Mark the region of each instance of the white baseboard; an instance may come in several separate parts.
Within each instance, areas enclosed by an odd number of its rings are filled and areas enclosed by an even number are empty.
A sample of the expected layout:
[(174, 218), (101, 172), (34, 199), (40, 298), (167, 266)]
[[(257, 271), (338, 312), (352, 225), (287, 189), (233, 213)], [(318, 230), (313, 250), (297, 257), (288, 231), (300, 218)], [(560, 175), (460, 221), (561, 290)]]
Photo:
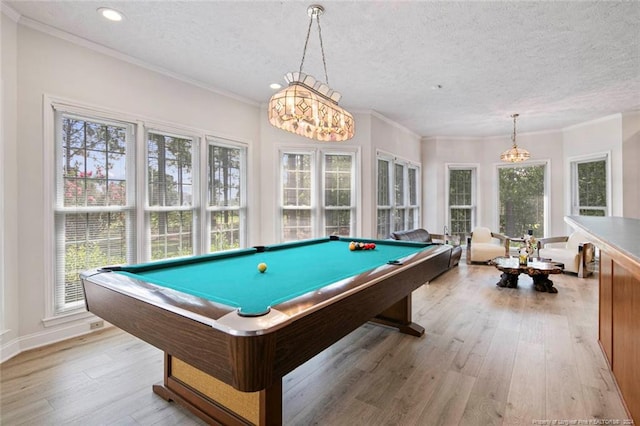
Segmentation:
[(19, 342), (19, 338), (15, 338), (0, 347), (0, 364), (13, 357), (17, 355), (21, 352)]
[(101, 330), (112, 325), (105, 321), (103, 327), (93, 330), (90, 327), (90, 323), (95, 321), (97, 317), (93, 316), (82, 320), (72, 324), (68, 324), (58, 327), (52, 327), (48, 329), (13, 339), (0, 347), (0, 364), (25, 351), (52, 344), (61, 341), (87, 334), (92, 332)]

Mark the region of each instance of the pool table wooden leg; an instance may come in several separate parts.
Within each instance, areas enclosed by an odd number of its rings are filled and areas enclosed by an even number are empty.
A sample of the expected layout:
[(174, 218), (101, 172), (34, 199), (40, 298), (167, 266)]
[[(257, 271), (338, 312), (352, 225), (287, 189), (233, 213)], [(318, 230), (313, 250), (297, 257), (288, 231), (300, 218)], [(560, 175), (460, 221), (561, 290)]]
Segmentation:
[[(209, 424), (220, 424), (236, 426), (256, 425), (261, 426), (275, 426), (282, 425), (282, 379), (277, 380), (274, 384), (267, 389), (248, 393), (239, 391), (219, 381), (213, 377), (165, 353), (165, 378), (163, 384), (157, 384), (153, 386), (153, 392), (168, 401), (173, 401), (185, 407)], [(238, 413), (231, 408), (214, 399), (214, 394), (222, 395), (236, 407), (247, 411)], [(177, 377), (172, 370), (174, 365), (176, 369)]]
[(424, 327), (412, 322), (412, 304), (411, 293), (399, 301), (390, 306), (370, 321), (392, 327), (397, 328), (400, 332), (414, 336), (419, 337), (423, 335), (425, 331)]

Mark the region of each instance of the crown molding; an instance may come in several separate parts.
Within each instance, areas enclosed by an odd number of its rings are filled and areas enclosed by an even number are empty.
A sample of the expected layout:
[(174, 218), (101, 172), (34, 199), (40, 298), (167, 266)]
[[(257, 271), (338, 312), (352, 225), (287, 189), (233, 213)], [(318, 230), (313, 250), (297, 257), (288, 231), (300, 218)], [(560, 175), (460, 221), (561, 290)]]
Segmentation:
[(27, 17), (21, 16), (19, 20), (20, 24), (35, 30), (105, 55), (137, 66), (208, 91), (249, 105), (258, 107), (261, 104), (231, 92), (225, 91), (209, 85), (197, 80), (188, 78), (182, 75), (151, 64), (118, 51), (91, 41), (70, 33), (63, 31)]
[(375, 117), (396, 128), (418, 139), (422, 139), (422, 136), (418, 134), (404, 126), (374, 110), (369, 110), (368, 113)]
[(4, 2), (0, 2), (0, 9), (3, 14), (5, 14), (8, 18), (17, 23), (20, 20), (21, 16), (17, 11), (5, 3)]
[(562, 132), (575, 130), (585, 126), (587, 126), (614, 119), (621, 119), (623, 113), (616, 113), (610, 115), (598, 118), (566, 127), (561, 129)]

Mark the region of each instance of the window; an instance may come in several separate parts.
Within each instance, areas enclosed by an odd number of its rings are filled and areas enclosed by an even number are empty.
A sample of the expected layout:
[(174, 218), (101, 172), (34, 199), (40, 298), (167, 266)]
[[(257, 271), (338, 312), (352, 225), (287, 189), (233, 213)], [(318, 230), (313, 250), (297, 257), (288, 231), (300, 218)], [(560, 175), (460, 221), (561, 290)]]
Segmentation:
[(207, 209), (209, 228), (209, 252), (238, 248), (245, 246), (246, 210), (244, 190), (246, 155), (246, 148), (235, 145), (230, 145), (214, 140), (209, 142), (208, 147), (208, 205)]
[(407, 216), (406, 223), (407, 229), (414, 229), (419, 227), (419, 215), (418, 192), (419, 194), (418, 185), (418, 169), (412, 165), (407, 168), (408, 176), (407, 184), (408, 188), (408, 197)]
[(390, 200), (391, 188), (391, 184), (390, 170), (391, 164), (390, 160), (378, 158), (377, 163), (377, 238), (388, 238), (391, 233), (392, 213), (392, 206)]
[(420, 212), (419, 191), (419, 168), (412, 164), (379, 154), (377, 161), (377, 238), (388, 238), (391, 232), (398, 230), (413, 229), (420, 226), (419, 216)]
[(312, 172), (311, 167), (314, 157), (310, 154), (284, 153), (281, 158), (282, 170), (282, 233), (281, 237), (283, 241), (287, 241), (310, 238), (314, 235), (312, 223)]
[(193, 139), (169, 135), (156, 132), (148, 132), (147, 143), (147, 183), (148, 215), (146, 219), (150, 226), (150, 259), (154, 260), (194, 254), (194, 214), (192, 164)]
[[(55, 188), (50, 192), (53, 208), (48, 235), (53, 234), (52, 277), (46, 284), (49, 288), (47, 310), (48, 317), (84, 310), (84, 296), (79, 276), (80, 272), (101, 266), (141, 262), (241, 247), (245, 245), (245, 194), (246, 146), (232, 141), (222, 142), (195, 131), (178, 134), (162, 130), (160, 126), (148, 126), (134, 118), (116, 119), (119, 114), (99, 112), (51, 100), (54, 113), (44, 121), (54, 138), (53, 149), (44, 151), (50, 168), (47, 173), (55, 176)], [(200, 140), (208, 141), (203, 147)]]
[(354, 217), (355, 212), (354, 193), (354, 155), (350, 154), (323, 154), (324, 180), (324, 186), (323, 190), (324, 196), (323, 204), (324, 208), (324, 231), (323, 235), (335, 235), (346, 236), (353, 235), (355, 231), (352, 226), (355, 222)]
[(54, 312), (63, 312), (84, 306), (84, 296), (79, 276), (81, 271), (106, 265), (135, 262), (135, 219), (132, 207), (135, 199), (135, 187), (129, 179), (133, 148), (133, 127), (125, 123), (110, 122), (67, 114), (57, 113), (58, 136), (56, 170), (55, 232), (56, 238), (55, 265), (56, 269)]
[(458, 166), (448, 166), (448, 231), (449, 235), (458, 236), (464, 241), (465, 236), (470, 234), (475, 225), (475, 180), (476, 170), (474, 167)]
[(608, 178), (608, 155), (604, 154), (593, 158), (571, 161), (572, 208), (572, 214), (584, 216), (606, 216), (608, 213)]
[(499, 200), (499, 232), (509, 236), (522, 236), (529, 230), (533, 230), (533, 235), (537, 237), (543, 237), (545, 229), (545, 209), (546, 187), (545, 182), (546, 164), (532, 164), (527, 166), (502, 166), (498, 168)]
[(355, 234), (356, 205), (355, 200), (355, 175), (356, 161), (355, 152), (337, 152), (317, 150), (302, 152), (281, 152), (281, 240), (288, 241), (331, 235), (349, 236)]

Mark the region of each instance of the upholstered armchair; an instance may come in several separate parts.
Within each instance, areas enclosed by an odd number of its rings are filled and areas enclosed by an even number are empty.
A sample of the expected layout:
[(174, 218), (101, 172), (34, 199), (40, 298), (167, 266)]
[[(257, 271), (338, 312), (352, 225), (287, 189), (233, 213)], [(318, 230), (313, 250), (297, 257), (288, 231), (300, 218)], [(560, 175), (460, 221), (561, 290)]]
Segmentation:
[(482, 227), (476, 227), (467, 240), (467, 247), (466, 260), (468, 265), (474, 262), (480, 262), (485, 263), (497, 257), (509, 255), (509, 238), (501, 234), (491, 232), (490, 228)]
[(575, 273), (581, 278), (588, 276), (592, 273), (592, 267), (595, 260), (594, 247), (592, 243), (588, 242), (588, 238), (580, 231), (574, 231), (571, 235), (567, 236), (542, 238), (538, 240), (538, 249), (539, 257), (552, 259), (555, 262), (559, 262), (564, 264), (564, 271)]

